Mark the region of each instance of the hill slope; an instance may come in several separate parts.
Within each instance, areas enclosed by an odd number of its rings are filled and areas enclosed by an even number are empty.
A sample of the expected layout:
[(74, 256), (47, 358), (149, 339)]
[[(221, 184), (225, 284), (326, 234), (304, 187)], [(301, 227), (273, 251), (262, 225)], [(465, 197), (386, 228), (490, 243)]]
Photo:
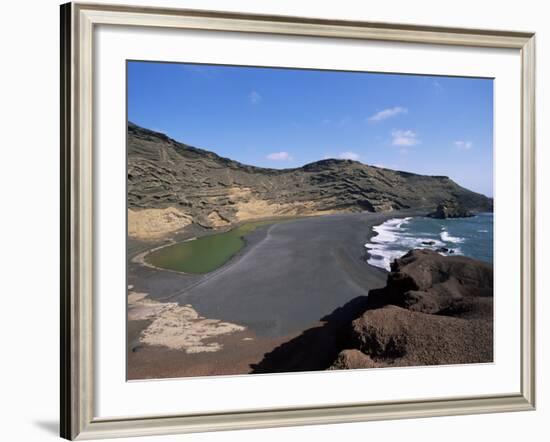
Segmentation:
[(452, 200), (471, 210), (486, 211), (492, 209), (492, 199), (465, 189), (445, 176), (426, 176), (369, 166), (355, 161), (330, 159), (308, 164), (299, 168), (278, 170), (249, 166), (175, 141), (165, 135), (128, 123), (128, 189), (129, 235), (139, 237), (158, 237), (192, 223), (211, 228), (227, 225), (243, 220), (265, 217), (302, 215), (348, 211), (387, 211), (405, 208), (435, 208), (441, 201)]

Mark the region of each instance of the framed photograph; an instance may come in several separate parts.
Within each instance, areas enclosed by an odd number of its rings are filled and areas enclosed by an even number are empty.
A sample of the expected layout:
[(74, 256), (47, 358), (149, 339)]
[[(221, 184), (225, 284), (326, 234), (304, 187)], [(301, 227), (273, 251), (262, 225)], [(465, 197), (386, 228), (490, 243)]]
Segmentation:
[(219, 12), (71, 3), (61, 6), (61, 190), (62, 194), (61, 337), (61, 437), (82, 439), (526, 410), (535, 408), (534, 304), (534, 95), (534, 34)]

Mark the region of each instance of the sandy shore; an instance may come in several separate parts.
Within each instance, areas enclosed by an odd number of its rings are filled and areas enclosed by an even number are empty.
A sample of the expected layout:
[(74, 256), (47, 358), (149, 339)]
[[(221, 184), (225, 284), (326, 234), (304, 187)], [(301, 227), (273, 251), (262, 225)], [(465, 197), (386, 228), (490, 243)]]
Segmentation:
[[(215, 325), (215, 320), (238, 326), (238, 331), (204, 339), (219, 351), (190, 353), (160, 345), (148, 345), (139, 341), (143, 331), (150, 327), (155, 318), (128, 321), (128, 379), (136, 379), (234, 374), (264, 371), (285, 369), (264, 362), (274, 360), (273, 355), (283, 354), (285, 359), (293, 359), (288, 342), (298, 343), (298, 352), (304, 344), (314, 349), (315, 345), (301, 337), (315, 338), (321, 346), (327, 332), (327, 317), (334, 318), (334, 312), (343, 312), (342, 306), (352, 306), (364, 299), (369, 290), (384, 286), (387, 273), (366, 263), (364, 246), (372, 234), (372, 227), (390, 218), (416, 215), (419, 211), (398, 211), (389, 213), (367, 213), (328, 215), (294, 220), (259, 228), (246, 237), (247, 246), (222, 268), (205, 275), (188, 275), (144, 266), (132, 258), (151, 248), (158, 247), (161, 243), (148, 243), (130, 242), (128, 258), (128, 283), (134, 291), (147, 294), (147, 299), (157, 303), (170, 303), (181, 306), (192, 306), (202, 320)], [(189, 232), (189, 236), (199, 236), (200, 232)]]

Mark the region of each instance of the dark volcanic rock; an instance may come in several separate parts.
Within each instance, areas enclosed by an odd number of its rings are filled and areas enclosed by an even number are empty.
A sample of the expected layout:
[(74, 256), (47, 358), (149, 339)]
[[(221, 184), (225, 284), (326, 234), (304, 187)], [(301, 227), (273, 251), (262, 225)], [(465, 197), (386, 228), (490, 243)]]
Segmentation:
[(330, 368), (368, 368), (390, 366), (432, 365), (489, 362), (493, 361), (493, 270), (490, 264), (460, 256), (446, 257), (429, 250), (412, 250), (400, 259), (395, 260), (385, 288), (369, 291), (366, 311), (351, 323), (347, 340), (341, 344), (343, 349)]
[(371, 368), (375, 368), (379, 367), (379, 364), (372, 360), (371, 357), (359, 350), (353, 349), (350, 349), (341, 351), (336, 359), (329, 369), (354, 369)]
[(401, 258), (394, 261), (385, 288), (369, 291), (369, 307), (374, 308), (392, 304), (423, 313), (476, 316), (478, 313), (485, 316), (490, 305), (492, 307), (493, 285), (493, 269), (491, 264), (486, 263), (462, 256), (443, 256), (433, 250), (412, 250)]
[(248, 166), (204, 150), (189, 146), (169, 138), (165, 135), (128, 123), (128, 208), (135, 212), (145, 209), (164, 209), (170, 207), (177, 209), (174, 216), (187, 217), (195, 223), (205, 227), (217, 227), (252, 218), (319, 213), (325, 211), (383, 211), (406, 208), (433, 207), (441, 201), (455, 201), (463, 207), (474, 210), (489, 210), (491, 202), (487, 197), (464, 189), (445, 176), (426, 176), (369, 166), (356, 161), (332, 159), (315, 162), (299, 168), (277, 170)]
[(366, 354), (371, 361), (363, 360), (365, 364), (408, 366), (413, 365), (432, 365), (488, 362), (493, 360), (492, 319), (466, 319), (420, 313), (394, 306), (387, 306), (379, 309), (369, 310), (353, 322), (351, 339), (362, 353)]
[(438, 204), (438, 205), (435, 211), (428, 214), (427, 216), (429, 217), (441, 219), (470, 217), (474, 216), (472, 212), (465, 207), (461, 205), (456, 201), (446, 201), (448, 202)]

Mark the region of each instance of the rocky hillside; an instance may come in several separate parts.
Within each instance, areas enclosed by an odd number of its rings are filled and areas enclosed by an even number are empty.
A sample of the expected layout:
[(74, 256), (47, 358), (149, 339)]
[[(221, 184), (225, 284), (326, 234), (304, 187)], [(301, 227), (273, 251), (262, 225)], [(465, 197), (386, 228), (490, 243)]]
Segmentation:
[(243, 220), (266, 217), (304, 215), (342, 211), (386, 211), (405, 208), (425, 208), (432, 211), (441, 201), (453, 201), (470, 210), (488, 211), (492, 209), (492, 200), (461, 187), (445, 176), (426, 176), (369, 166), (356, 161), (330, 159), (308, 164), (299, 168), (278, 170), (254, 167), (221, 157), (214, 153), (177, 142), (162, 134), (128, 123), (128, 188), (129, 232), (131, 236), (146, 238), (158, 237), (193, 223), (210, 228), (220, 227)]

